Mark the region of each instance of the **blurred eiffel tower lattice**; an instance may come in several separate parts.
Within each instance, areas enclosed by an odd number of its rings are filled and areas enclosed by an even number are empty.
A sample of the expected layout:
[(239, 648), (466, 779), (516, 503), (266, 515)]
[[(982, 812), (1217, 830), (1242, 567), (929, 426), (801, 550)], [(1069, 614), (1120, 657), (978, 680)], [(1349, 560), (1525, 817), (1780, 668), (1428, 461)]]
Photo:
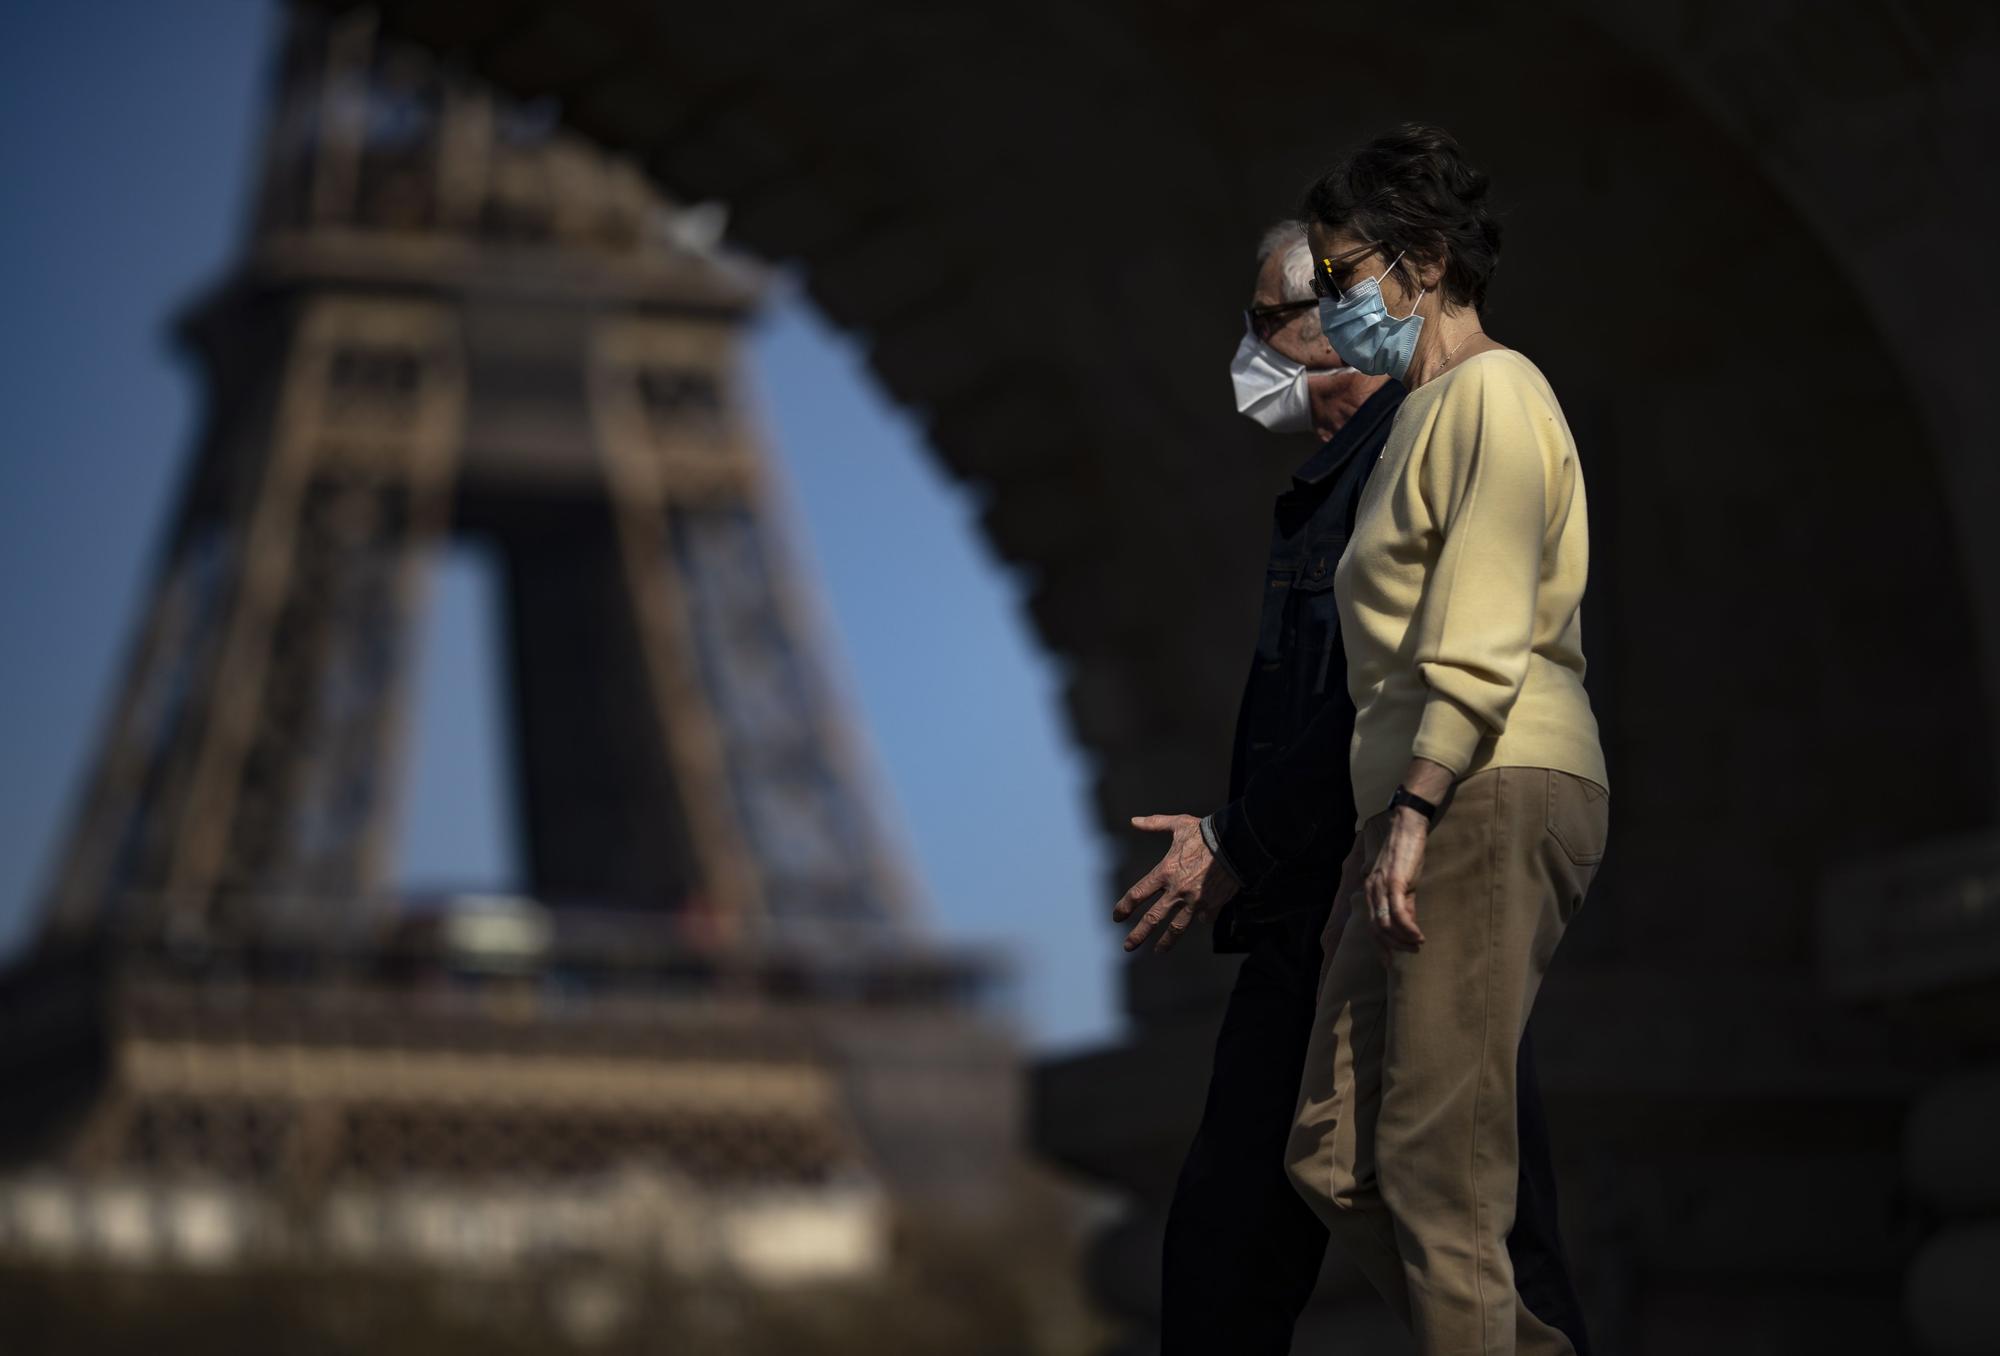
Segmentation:
[[(179, 323), (209, 379), (208, 415), (33, 944), (0, 983), (1, 1136), (0, 1255), (17, 1263), (502, 1268), (579, 1255), (771, 1281), (879, 1270), (896, 1202), (996, 1209), (1015, 1158), (1015, 1053), (988, 1009), (999, 969), (989, 956), (929, 944), (822, 648), (744, 393), (742, 336), (764, 290), (759, 271), (721, 249), (709, 214), (661, 201), (636, 167), (563, 134), (549, 109), (506, 103), (434, 59), (381, 39), (366, 12), (287, 20), (252, 218), (237, 265)], [(514, 795), (526, 877), (518, 894), (411, 897), (396, 886), (399, 796), (429, 583), (445, 546), (473, 540), (498, 564)]]

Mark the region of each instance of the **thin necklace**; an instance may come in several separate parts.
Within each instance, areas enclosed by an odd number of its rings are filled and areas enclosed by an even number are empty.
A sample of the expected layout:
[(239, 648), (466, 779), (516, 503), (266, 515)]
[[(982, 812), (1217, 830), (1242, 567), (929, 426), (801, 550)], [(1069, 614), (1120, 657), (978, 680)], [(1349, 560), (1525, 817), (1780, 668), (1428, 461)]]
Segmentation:
[(1460, 347), (1475, 334), (1483, 334), (1483, 329), (1475, 329), (1464, 336), (1452, 347), (1439, 367), (1438, 372), (1442, 372), (1444, 368), (1450, 365)]

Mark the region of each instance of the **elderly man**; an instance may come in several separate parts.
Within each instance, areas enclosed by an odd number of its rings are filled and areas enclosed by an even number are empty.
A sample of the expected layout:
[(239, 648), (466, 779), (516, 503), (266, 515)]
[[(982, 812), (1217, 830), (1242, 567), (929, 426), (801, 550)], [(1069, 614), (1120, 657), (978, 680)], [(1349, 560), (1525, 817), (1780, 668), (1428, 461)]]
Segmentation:
[[(1317, 443), (1275, 505), (1257, 643), (1237, 721), (1228, 800), (1205, 819), (1182, 814), (1135, 817), (1135, 826), (1173, 835), (1165, 857), (1120, 899), (1112, 915), (1121, 922), (1144, 910), (1124, 943), (1130, 952), (1156, 932), (1155, 949), (1166, 950), (1196, 921), (1213, 921), (1215, 950), (1244, 954), (1216, 1043), (1206, 1107), (1176, 1186), (1165, 1229), (1161, 1353), (1283, 1353), (1315, 1285), (1328, 1235), (1286, 1177), (1283, 1156), (1296, 1103), (1323, 959), (1322, 942), (1356, 821), (1347, 758), (1354, 719), (1332, 591), (1333, 573), (1352, 528), (1358, 499), (1406, 392), (1398, 382), (1345, 369), (1321, 332), (1303, 227), (1286, 221), (1265, 234), (1245, 336), (1231, 365), (1239, 411), (1278, 433), (1314, 431)], [(1520, 1181), (1516, 1221), (1508, 1243), (1520, 1292), (1534, 1313), (1565, 1332), (1581, 1356), (1590, 1350), (1557, 1233), (1554, 1177), (1527, 1037), (1519, 1052)]]

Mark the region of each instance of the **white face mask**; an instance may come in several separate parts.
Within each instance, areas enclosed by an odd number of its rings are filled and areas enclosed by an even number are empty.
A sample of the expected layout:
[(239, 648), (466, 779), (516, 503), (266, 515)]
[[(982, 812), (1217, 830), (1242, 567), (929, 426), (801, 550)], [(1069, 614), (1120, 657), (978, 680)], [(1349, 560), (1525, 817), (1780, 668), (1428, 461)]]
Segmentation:
[(1274, 432), (1304, 432), (1313, 428), (1308, 383), (1311, 376), (1322, 375), (1289, 358), (1259, 340), (1246, 324), (1246, 332), (1230, 365), (1238, 411)]

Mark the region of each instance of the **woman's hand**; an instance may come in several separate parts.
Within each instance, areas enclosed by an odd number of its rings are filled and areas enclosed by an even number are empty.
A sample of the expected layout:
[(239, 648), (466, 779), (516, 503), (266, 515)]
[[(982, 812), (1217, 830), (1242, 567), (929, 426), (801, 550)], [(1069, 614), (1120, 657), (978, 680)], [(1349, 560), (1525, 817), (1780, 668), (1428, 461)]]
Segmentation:
[[(1417, 923), (1416, 885), (1421, 875), (1430, 824), (1420, 812), (1408, 806), (1395, 806), (1384, 810), (1364, 824), (1364, 837), (1371, 832), (1385, 834), (1363, 882), (1368, 920), (1387, 964), (1392, 949), (1418, 950), (1425, 938)], [(1457, 776), (1444, 764), (1420, 756), (1411, 758), (1401, 784), (1411, 792), (1440, 806), (1448, 799)]]
[(1386, 834), (1362, 882), (1369, 923), (1383, 949), (1385, 964), (1391, 949), (1416, 951), (1425, 939), (1417, 923), (1416, 885), (1421, 874), (1429, 826), (1423, 815), (1411, 807), (1399, 806), (1383, 812), (1369, 826), (1378, 826), (1387, 815)]

